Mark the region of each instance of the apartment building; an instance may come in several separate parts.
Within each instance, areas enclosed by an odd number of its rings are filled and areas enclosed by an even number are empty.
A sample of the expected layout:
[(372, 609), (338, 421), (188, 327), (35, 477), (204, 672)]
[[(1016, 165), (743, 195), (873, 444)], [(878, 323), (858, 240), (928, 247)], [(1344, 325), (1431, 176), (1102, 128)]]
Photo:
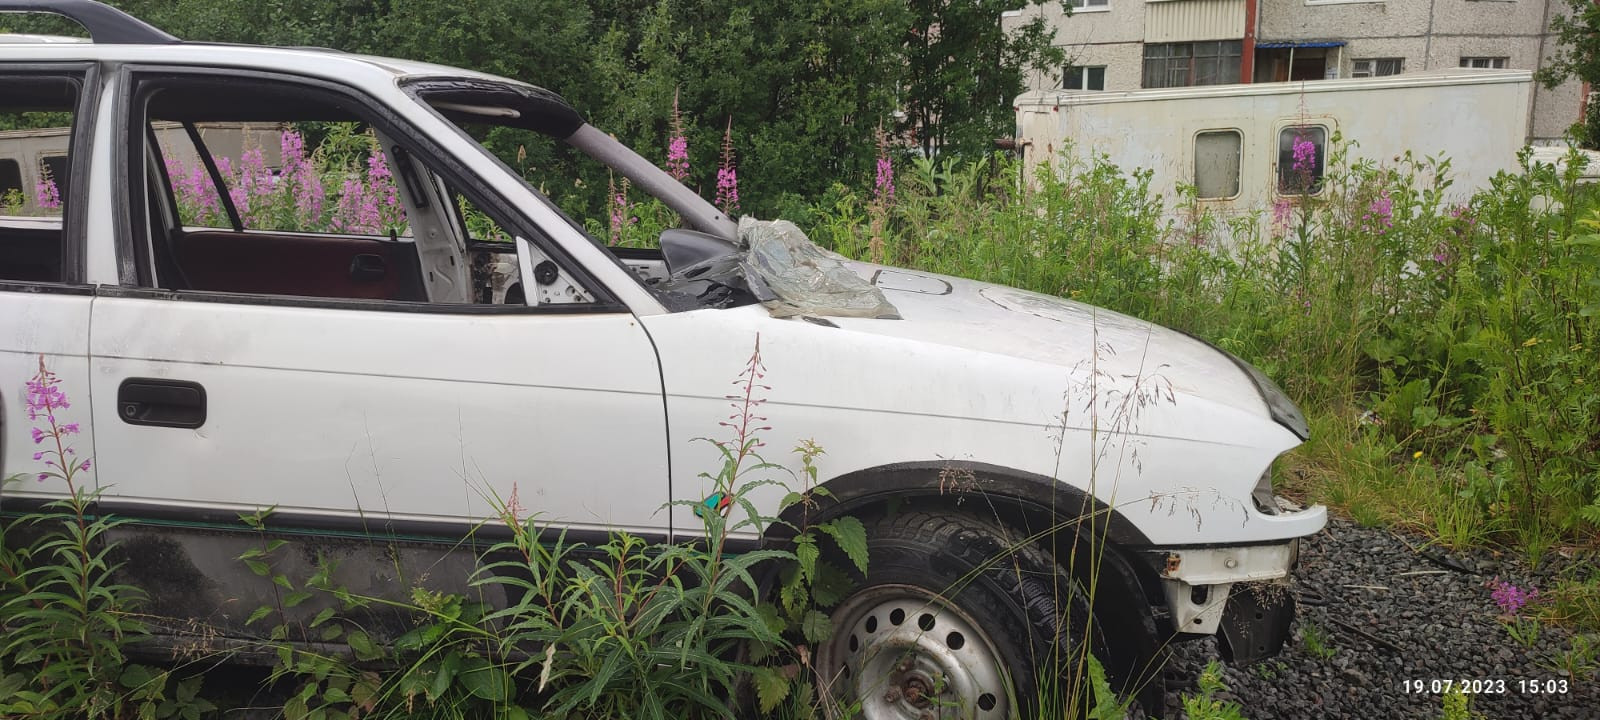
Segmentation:
[[(1035, 73), (1029, 80), (1030, 90), (1062, 89), (1087, 92), (1237, 83), (1256, 83), (1367, 77), (1458, 67), (1536, 69), (1559, 51), (1557, 38), (1549, 30), (1551, 18), (1569, 8), (1565, 0), (1062, 0), (1004, 14), (1003, 27), (1012, 28), (1040, 16), (1056, 29), (1056, 41), (1067, 53), (1069, 63), (1058, 72)], [(1571, 81), (1551, 91), (1539, 86), (1532, 95), (1527, 139), (1536, 144), (1558, 144), (1569, 126), (1579, 121), (1586, 93), (1580, 82)]]

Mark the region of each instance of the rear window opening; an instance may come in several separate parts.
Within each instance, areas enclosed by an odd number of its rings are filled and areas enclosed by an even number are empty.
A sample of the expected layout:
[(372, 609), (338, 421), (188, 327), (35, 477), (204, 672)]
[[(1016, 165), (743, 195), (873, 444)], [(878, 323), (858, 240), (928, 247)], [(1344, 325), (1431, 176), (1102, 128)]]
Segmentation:
[(63, 282), (64, 235), (61, 220), (70, 197), (71, 177), (70, 156), (78, 97), (78, 84), (73, 79), (44, 76), (14, 75), (0, 78), (0, 281), (37, 282)]

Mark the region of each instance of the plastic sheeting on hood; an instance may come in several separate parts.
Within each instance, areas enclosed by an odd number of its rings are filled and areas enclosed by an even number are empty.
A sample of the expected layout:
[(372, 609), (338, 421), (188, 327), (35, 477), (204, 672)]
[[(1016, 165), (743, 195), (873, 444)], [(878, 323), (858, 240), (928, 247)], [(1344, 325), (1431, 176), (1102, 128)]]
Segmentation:
[(822, 316), (900, 319), (898, 311), (885, 297), (880, 289), (845, 265), (846, 258), (815, 245), (792, 221), (763, 221), (744, 216), (739, 223), (740, 250), (675, 270), (658, 288), (671, 307), (685, 309), (697, 307), (727, 307), (759, 302), (775, 317)]
[(760, 278), (777, 298), (762, 301), (775, 318), (802, 315), (899, 319), (898, 311), (876, 286), (844, 265), (845, 258), (822, 248), (809, 240), (797, 226), (787, 220), (761, 221), (746, 216), (739, 220), (740, 241), (748, 248), (744, 256), (744, 264)]

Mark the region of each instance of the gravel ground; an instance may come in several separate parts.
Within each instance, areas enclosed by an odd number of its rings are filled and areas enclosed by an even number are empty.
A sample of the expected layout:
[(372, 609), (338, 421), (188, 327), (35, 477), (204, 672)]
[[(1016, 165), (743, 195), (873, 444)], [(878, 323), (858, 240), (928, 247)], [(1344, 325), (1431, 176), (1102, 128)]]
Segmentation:
[[(1279, 656), (1245, 668), (1226, 667), (1225, 682), (1232, 690), (1225, 698), (1238, 702), (1251, 720), (1282, 718), (1347, 718), (1353, 720), (1440, 717), (1443, 702), (1439, 694), (1407, 692), (1406, 680), (1490, 681), (1488, 690), (1504, 690), (1473, 695), (1471, 709), (1492, 720), (1532, 718), (1600, 719), (1600, 676), (1567, 677), (1541, 664), (1541, 659), (1569, 647), (1565, 630), (1545, 628), (1531, 651), (1511, 638), (1499, 622), (1487, 583), (1496, 576), (1523, 586), (1547, 587), (1563, 568), (1597, 558), (1553, 558), (1532, 571), (1519, 557), (1475, 551), (1447, 555), (1434, 549), (1420, 551), (1424, 539), (1335, 520), (1321, 533), (1303, 542), (1294, 584), (1301, 600), (1292, 636)], [(1173, 690), (1182, 691), (1215, 652), (1214, 639), (1179, 646), (1169, 673)], [(1569, 688), (1565, 694), (1532, 693), (1521, 681), (1564, 680)], [(1169, 695), (1169, 718), (1179, 717), (1176, 692)], [(1324, 653), (1308, 650), (1307, 635), (1314, 646), (1320, 634)], [(1353, 626), (1381, 643), (1339, 625)], [(1469, 571), (1447, 569), (1442, 565), (1457, 565)]]

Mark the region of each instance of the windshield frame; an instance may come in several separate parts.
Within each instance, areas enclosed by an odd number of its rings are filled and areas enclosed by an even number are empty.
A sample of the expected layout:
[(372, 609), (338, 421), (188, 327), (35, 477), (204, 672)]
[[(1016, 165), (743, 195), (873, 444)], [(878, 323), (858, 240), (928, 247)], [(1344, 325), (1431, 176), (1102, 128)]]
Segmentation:
[[(532, 85), (502, 78), (425, 76), (404, 81), (399, 86), (414, 101), (452, 127), (504, 170), (513, 176), (559, 212), (558, 206), (474, 138), (463, 128), (463, 120), (531, 130), (563, 142), (619, 174), (678, 214), (689, 228), (716, 236), (737, 246), (739, 230), (735, 221), (675, 178), (605, 132), (587, 123), (574, 107), (554, 93)], [(561, 211), (562, 218), (583, 232), (583, 225)]]

